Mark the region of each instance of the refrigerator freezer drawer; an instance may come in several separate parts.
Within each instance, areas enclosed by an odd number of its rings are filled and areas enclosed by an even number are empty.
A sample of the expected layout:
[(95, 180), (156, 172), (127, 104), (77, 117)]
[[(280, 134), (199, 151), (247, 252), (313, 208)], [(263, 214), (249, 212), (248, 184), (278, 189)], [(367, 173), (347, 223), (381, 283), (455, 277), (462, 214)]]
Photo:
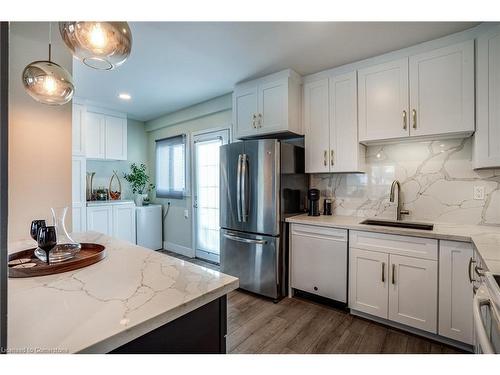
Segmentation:
[(279, 296), (278, 266), (280, 243), (279, 237), (266, 236), (225, 230), (221, 228), (221, 271), (225, 273), (239, 278), (239, 282), (240, 288), (275, 299)]

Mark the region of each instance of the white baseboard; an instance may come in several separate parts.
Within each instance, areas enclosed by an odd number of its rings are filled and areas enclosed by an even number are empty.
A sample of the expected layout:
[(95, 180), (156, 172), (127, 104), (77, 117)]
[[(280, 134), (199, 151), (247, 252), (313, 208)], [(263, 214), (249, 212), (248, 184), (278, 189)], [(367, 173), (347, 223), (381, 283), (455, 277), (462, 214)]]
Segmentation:
[(191, 248), (176, 244), (171, 242), (165, 241), (163, 243), (163, 249), (168, 250), (187, 257), (194, 258), (195, 256), (194, 250)]

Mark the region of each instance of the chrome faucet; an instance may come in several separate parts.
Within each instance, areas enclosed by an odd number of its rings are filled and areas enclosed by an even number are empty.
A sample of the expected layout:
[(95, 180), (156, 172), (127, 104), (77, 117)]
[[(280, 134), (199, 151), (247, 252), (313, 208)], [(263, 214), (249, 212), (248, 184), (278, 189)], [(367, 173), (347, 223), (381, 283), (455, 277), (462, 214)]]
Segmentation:
[(389, 198), (391, 203), (395, 202), (394, 201), (395, 189), (397, 185), (397, 201), (396, 218), (399, 222), (401, 219), (401, 215), (405, 214), (406, 215), (410, 214), (408, 210), (404, 210), (402, 209), (402, 205), (400, 197), (401, 187), (400, 183), (398, 180), (394, 180), (391, 186), (390, 192), (390, 196)]

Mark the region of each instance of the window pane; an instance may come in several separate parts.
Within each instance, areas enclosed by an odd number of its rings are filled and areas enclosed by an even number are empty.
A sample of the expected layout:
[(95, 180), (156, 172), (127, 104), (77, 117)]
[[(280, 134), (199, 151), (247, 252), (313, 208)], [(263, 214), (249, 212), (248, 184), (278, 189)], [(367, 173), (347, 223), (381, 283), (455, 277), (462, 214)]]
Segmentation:
[(185, 163), (186, 141), (186, 136), (178, 136), (161, 140), (156, 142), (156, 191), (158, 197), (173, 198), (183, 198), (185, 191), (185, 177), (186, 167)]
[(219, 148), (222, 142), (219, 138), (214, 140), (202, 141), (195, 143), (196, 151), (196, 181), (197, 189), (196, 193), (197, 197), (197, 248), (215, 254), (219, 254)]

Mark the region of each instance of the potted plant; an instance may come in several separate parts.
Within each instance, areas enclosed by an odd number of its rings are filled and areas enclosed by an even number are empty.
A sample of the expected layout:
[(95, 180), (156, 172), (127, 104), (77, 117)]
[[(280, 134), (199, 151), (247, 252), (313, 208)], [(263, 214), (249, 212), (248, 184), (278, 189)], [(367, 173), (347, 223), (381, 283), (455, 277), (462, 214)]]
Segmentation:
[(142, 206), (144, 203), (149, 202), (148, 193), (155, 188), (154, 184), (150, 183), (150, 178), (146, 172), (146, 167), (143, 163), (138, 166), (133, 162), (130, 167), (130, 173), (128, 174), (124, 173), (124, 178), (130, 185), (132, 192), (135, 196), (134, 199), (137, 206)]

